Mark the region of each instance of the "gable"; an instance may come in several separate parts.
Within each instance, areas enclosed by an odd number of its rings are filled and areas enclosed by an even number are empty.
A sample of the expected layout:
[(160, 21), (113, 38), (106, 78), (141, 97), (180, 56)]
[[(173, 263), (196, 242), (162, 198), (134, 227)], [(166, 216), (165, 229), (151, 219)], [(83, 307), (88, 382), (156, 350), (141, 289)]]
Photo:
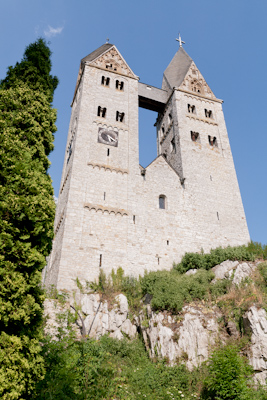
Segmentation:
[(90, 65), (95, 66), (102, 69), (106, 71), (108, 70), (119, 74), (125, 75), (132, 78), (137, 79), (139, 78), (133, 73), (133, 72), (130, 68), (117, 49), (114, 45), (113, 46), (93, 60), (88, 62)]
[(192, 60), (192, 62), (185, 77), (183, 81), (179, 87), (181, 89), (195, 93), (201, 96), (202, 95), (214, 99), (216, 98), (200, 72), (196, 66), (196, 65)]
[(145, 170), (154, 169), (158, 169), (161, 171), (165, 171), (164, 173), (168, 172), (166, 173), (174, 174), (180, 181), (180, 178), (178, 174), (175, 170), (162, 154), (161, 154), (158, 156), (145, 168), (142, 167), (144, 171)]

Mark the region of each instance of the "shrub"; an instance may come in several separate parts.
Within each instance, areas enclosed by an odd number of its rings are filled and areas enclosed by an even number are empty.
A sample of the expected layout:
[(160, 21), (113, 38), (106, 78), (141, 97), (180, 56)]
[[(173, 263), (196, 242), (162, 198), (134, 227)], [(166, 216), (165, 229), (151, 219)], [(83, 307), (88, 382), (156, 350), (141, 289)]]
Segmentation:
[(200, 269), (202, 268), (208, 270), (226, 260), (253, 261), (255, 260), (255, 253), (249, 251), (248, 246), (242, 246), (232, 247), (228, 246), (230, 247), (224, 248), (219, 247), (215, 249), (211, 249), (210, 253), (186, 253), (179, 264), (174, 265), (174, 269), (181, 273), (184, 273), (190, 269)]
[(200, 300), (204, 298), (208, 295), (209, 291), (210, 281), (214, 278), (214, 274), (210, 271), (200, 270), (194, 275), (189, 276), (180, 274), (175, 271), (159, 271), (147, 273), (141, 280), (141, 284), (143, 295), (148, 294), (152, 295), (151, 307), (156, 310), (169, 310), (175, 312), (179, 312), (182, 308), (185, 302), (189, 302), (193, 300)]
[(204, 387), (202, 393), (202, 398), (212, 400), (212, 399), (225, 400), (250, 400), (252, 397), (252, 391), (248, 386), (249, 378), (251, 378), (253, 371), (244, 358), (238, 354), (238, 347), (231, 345), (229, 345), (215, 351), (210, 358), (208, 365), (208, 373), (204, 382)]
[(262, 245), (262, 244), (258, 242), (254, 242), (252, 241), (248, 244), (247, 248), (250, 253), (254, 254), (256, 258), (261, 258), (265, 260), (267, 259), (267, 245)]

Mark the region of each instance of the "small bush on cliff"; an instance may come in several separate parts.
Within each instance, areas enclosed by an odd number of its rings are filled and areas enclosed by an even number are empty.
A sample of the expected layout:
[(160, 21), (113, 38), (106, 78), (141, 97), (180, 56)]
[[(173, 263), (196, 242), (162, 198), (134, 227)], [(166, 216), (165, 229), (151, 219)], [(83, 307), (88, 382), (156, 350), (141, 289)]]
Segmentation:
[(211, 400), (215, 399), (222, 400), (251, 400), (255, 391), (248, 387), (249, 378), (252, 378), (253, 369), (248, 365), (247, 360), (238, 353), (238, 348), (232, 345), (228, 345), (223, 348), (215, 350), (209, 361), (207, 370), (208, 373), (204, 382), (204, 386), (202, 394), (203, 399)]
[(249, 246), (240, 246), (236, 247), (231, 247), (223, 248), (219, 247), (215, 249), (211, 249), (210, 253), (186, 253), (179, 264), (174, 265), (174, 269), (181, 273), (184, 273), (190, 269), (200, 269), (202, 268), (208, 270), (224, 261), (228, 260), (251, 261), (255, 260), (256, 251), (249, 250)]
[(202, 269), (193, 275), (182, 275), (174, 271), (158, 271), (145, 274), (141, 281), (141, 285), (143, 294), (148, 294), (152, 295), (151, 306), (156, 310), (168, 310), (174, 312), (179, 312), (185, 303), (188, 303), (194, 300), (201, 300), (209, 296), (213, 297), (226, 293), (230, 284), (230, 281), (219, 282), (211, 285), (211, 282), (214, 277), (214, 273)]

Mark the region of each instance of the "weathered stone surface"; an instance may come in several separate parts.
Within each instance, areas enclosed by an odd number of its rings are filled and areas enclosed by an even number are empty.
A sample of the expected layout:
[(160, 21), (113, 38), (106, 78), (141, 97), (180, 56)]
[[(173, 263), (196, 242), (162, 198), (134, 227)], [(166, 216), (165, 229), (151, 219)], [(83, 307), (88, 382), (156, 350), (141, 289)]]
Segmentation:
[(234, 274), (233, 283), (234, 284), (239, 285), (243, 279), (250, 276), (254, 270), (255, 268), (255, 266), (253, 264), (249, 264), (244, 262), (240, 264), (239, 264), (236, 269)]
[[(110, 334), (111, 337), (122, 339), (124, 332), (129, 338), (134, 338), (137, 332), (136, 326), (128, 319), (128, 302), (126, 296), (119, 294), (115, 299), (115, 303), (113, 309), (109, 311), (107, 301), (102, 302), (99, 294), (84, 294), (79, 296), (80, 305), (77, 305), (77, 297), (75, 302), (73, 302), (73, 306), (78, 313), (79, 317), (76, 322), (77, 327), (79, 331), (79, 335), (84, 334), (97, 339), (106, 334)], [(47, 315), (48, 320), (46, 330), (54, 337), (58, 331), (59, 325), (57, 322), (57, 314), (72, 310), (67, 303), (65, 307), (60, 306), (55, 300), (45, 300), (45, 315)]]
[(177, 360), (184, 361), (187, 367), (191, 369), (207, 359), (209, 355), (210, 348), (218, 337), (218, 326), (217, 322), (218, 314), (214, 309), (209, 310), (187, 306), (182, 309), (184, 314), (183, 319), (179, 324), (175, 323), (176, 317), (152, 312), (148, 328), (143, 327), (142, 329), (145, 342), (149, 344), (150, 350), (150, 354), (152, 357), (157, 355), (164, 358), (165, 357), (173, 364)]
[(255, 371), (267, 371), (267, 315), (265, 309), (258, 309), (253, 305), (249, 310), (244, 317), (244, 325), (245, 329), (250, 330), (252, 334), (251, 335), (251, 344), (249, 358), (250, 363)]
[(267, 371), (263, 371), (263, 372), (256, 373), (254, 376), (254, 381), (259, 384), (262, 385), (266, 385), (267, 375)]
[(126, 319), (122, 325), (121, 327), (121, 331), (126, 334), (129, 338), (133, 339), (136, 336), (137, 330), (136, 326), (132, 324), (130, 320), (128, 319)]
[(216, 281), (217, 280), (220, 279), (226, 279), (224, 278), (230, 277), (233, 272), (234, 268), (240, 263), (237, 261), (233, 261), (227, 260), (212, 268), (213, 273), (214, 272)]
[(193, 275), (199, 270), (195, 269), (191, 269), (189, 270), (184, 274), (189, 275)]
[(228, 321), (227, 326), (227, 330), (229, 334), (229, 335), (237, 339), (240, 335), (239, 336), (239, 332), (234, 321)]

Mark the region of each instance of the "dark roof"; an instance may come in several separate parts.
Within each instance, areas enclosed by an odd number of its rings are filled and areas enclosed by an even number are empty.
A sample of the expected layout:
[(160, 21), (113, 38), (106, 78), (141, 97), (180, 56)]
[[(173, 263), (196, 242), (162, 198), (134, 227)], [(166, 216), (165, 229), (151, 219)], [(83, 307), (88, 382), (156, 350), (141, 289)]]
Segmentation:
[(168, 83), (171, 89), (174, 87), (179, 87), (183, 81), (193, 60), (191, 58), (181, 46), (178, 51), (176, 53), (168, 66), (164, 72), (164, 76)]
[(104, 44), (85, 57), (81, 60), (82, 63), (88, 61), (88, 62), (92, 61), (98, 57), (102, 54), (104, 53), (112, 47), (115, 45), (108, 43), (106, 43)]

